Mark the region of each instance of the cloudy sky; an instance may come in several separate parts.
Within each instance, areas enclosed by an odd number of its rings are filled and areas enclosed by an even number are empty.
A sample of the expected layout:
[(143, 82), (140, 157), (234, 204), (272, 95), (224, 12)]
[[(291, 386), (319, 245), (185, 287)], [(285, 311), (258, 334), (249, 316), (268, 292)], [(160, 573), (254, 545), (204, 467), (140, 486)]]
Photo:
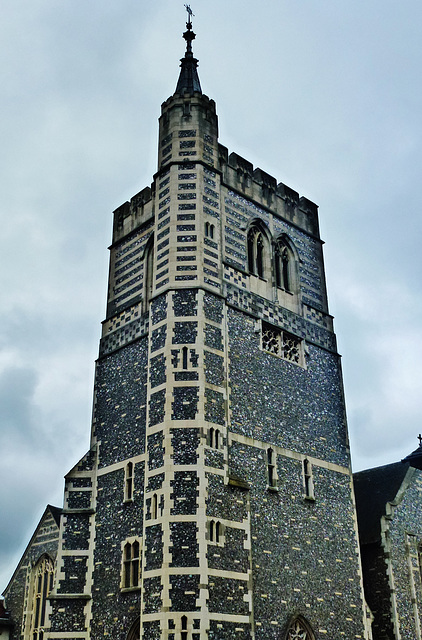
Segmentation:
[[(157, 121), (161, 102), (174, 92), (185, 42), (181, 39), (185, 18), (183, 0), (3, 0), (0, 33), (1, 121), (0, 255), (1, 311), (0, 336), (0, 589), (4, 587), (46, 504), (62, 505), (63, 476), (88, 449), (94, 368), (105, 304), (112, 210), (149, 183), (156, 168)], [(421, 3), (416, 1), (342, 0), (229, 0), (191, 0), (197, 37), (195, 48), (203, 91), (217, 102), (222, 143), (320, 205), (321, 234), (324, 239), (329, 297), (343, 363), (354, 470), (399, 460), (417, 446), (422, 383), (421, 222), (419, 195), (422, 168)]]

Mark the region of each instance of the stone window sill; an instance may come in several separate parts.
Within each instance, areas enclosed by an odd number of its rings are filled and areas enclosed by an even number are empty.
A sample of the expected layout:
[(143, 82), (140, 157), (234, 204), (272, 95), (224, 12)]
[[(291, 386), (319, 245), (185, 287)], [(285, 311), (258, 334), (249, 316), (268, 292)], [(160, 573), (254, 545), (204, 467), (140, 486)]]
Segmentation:
[(140, 585), (137, 586), (121, 588), (121, 592), (124, 593), (128, 593), (140, 591)]

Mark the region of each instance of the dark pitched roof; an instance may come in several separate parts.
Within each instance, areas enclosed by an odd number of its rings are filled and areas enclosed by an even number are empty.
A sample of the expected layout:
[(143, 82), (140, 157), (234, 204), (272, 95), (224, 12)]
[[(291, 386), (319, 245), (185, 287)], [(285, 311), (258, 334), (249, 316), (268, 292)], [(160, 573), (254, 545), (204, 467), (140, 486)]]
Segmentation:
[[(408, 462), (411, 466), (420, 470), (422, 470), (422, 442), (417, 449), (403, 459), (402, 462)], [(421, 438), (420, 434), (418, 438)]]
[(51, 505), (47, 505), (46, 509), (41, 517), (37, 526), (29, 542), (26, 547), (16, 568), (8, 584), (2, 594), (5, 595), (9, 588), (12, 582), (20, 567), (22, 562), (25, 557), (28, 550), (36, 537), (39, 530), (48, 513), (51, 513), (59, 530), (60, 527), (60, 517), (62, 513), (62, 509)]
[(60, 527), (60, 518), (62, 513), (62, 509), (51, 505), (47, 505), (47, 509), (49, 509), (58, 527)]
[(364, 544), (376, 542), (380, 539), (380, 521), (386, 510), (386, 503), (394, 501), (409, 469), (409, 463), (399, 462), (359, 472), (353, 474), (360, 542)]

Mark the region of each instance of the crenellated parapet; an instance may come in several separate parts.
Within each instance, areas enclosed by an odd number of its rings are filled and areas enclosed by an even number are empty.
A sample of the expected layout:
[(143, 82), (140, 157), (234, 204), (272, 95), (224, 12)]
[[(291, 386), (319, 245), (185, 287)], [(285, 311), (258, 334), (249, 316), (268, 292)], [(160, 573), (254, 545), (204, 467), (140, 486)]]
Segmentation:
[[(225, 162), (224, 154), (220, 155), (223, 160), (220, 167), (222, 172), (222, 182), (231, 188), (242, 193), (258, 204), (271, 210), (273, 214), (287, 220), (308, 233), (319, 238), (318, 206), (286, 185), (259, 168), (254, 169), (252, 164), (232, 151)], [(225, 146), (221, 149), (226, 151)]]

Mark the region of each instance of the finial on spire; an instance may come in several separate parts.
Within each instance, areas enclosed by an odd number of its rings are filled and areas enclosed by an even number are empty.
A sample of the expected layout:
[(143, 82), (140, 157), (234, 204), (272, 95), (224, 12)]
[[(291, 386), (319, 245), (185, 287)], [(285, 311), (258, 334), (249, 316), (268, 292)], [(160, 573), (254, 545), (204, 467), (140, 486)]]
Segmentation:
[(191, 5), (186, 4), (184, 5), (188, 14), (188, 18), (187, 22), (190, 23), (191, 23), (191, 19), (192, 15), (194, 18), (194, 15), (190, 6)]
[(187, 31), (183, 34), (183, 38), (187, 41), (187, 48), (185, 56), (188, 57), (193, 57), (192, 48), (192, 42), (196, 36), (194, 32), (193, 34), (192, 28), (192, 24), (191, 17), (194, 15), (190, 6), (191, 5), (185, 4), (186, 12), (187, 10), (188, 18), (186, 24)]
[(184, 32), (183, 37), (187, 42), (185, 57), (181, 59), (181, 71), (176, 89), (176, 93), (182, 94), (186, 92), (192, 93), (197, 92), (202, 93), (199, 79), (197, 71), (197, 66), (198, 60), (193, 57), (192, 42), (196, 36), (192, 29), (191, 17), (194, 15), (189, 4), (184, 4), (188, 15), (188, 19), (186, 25), (187, 30)]

